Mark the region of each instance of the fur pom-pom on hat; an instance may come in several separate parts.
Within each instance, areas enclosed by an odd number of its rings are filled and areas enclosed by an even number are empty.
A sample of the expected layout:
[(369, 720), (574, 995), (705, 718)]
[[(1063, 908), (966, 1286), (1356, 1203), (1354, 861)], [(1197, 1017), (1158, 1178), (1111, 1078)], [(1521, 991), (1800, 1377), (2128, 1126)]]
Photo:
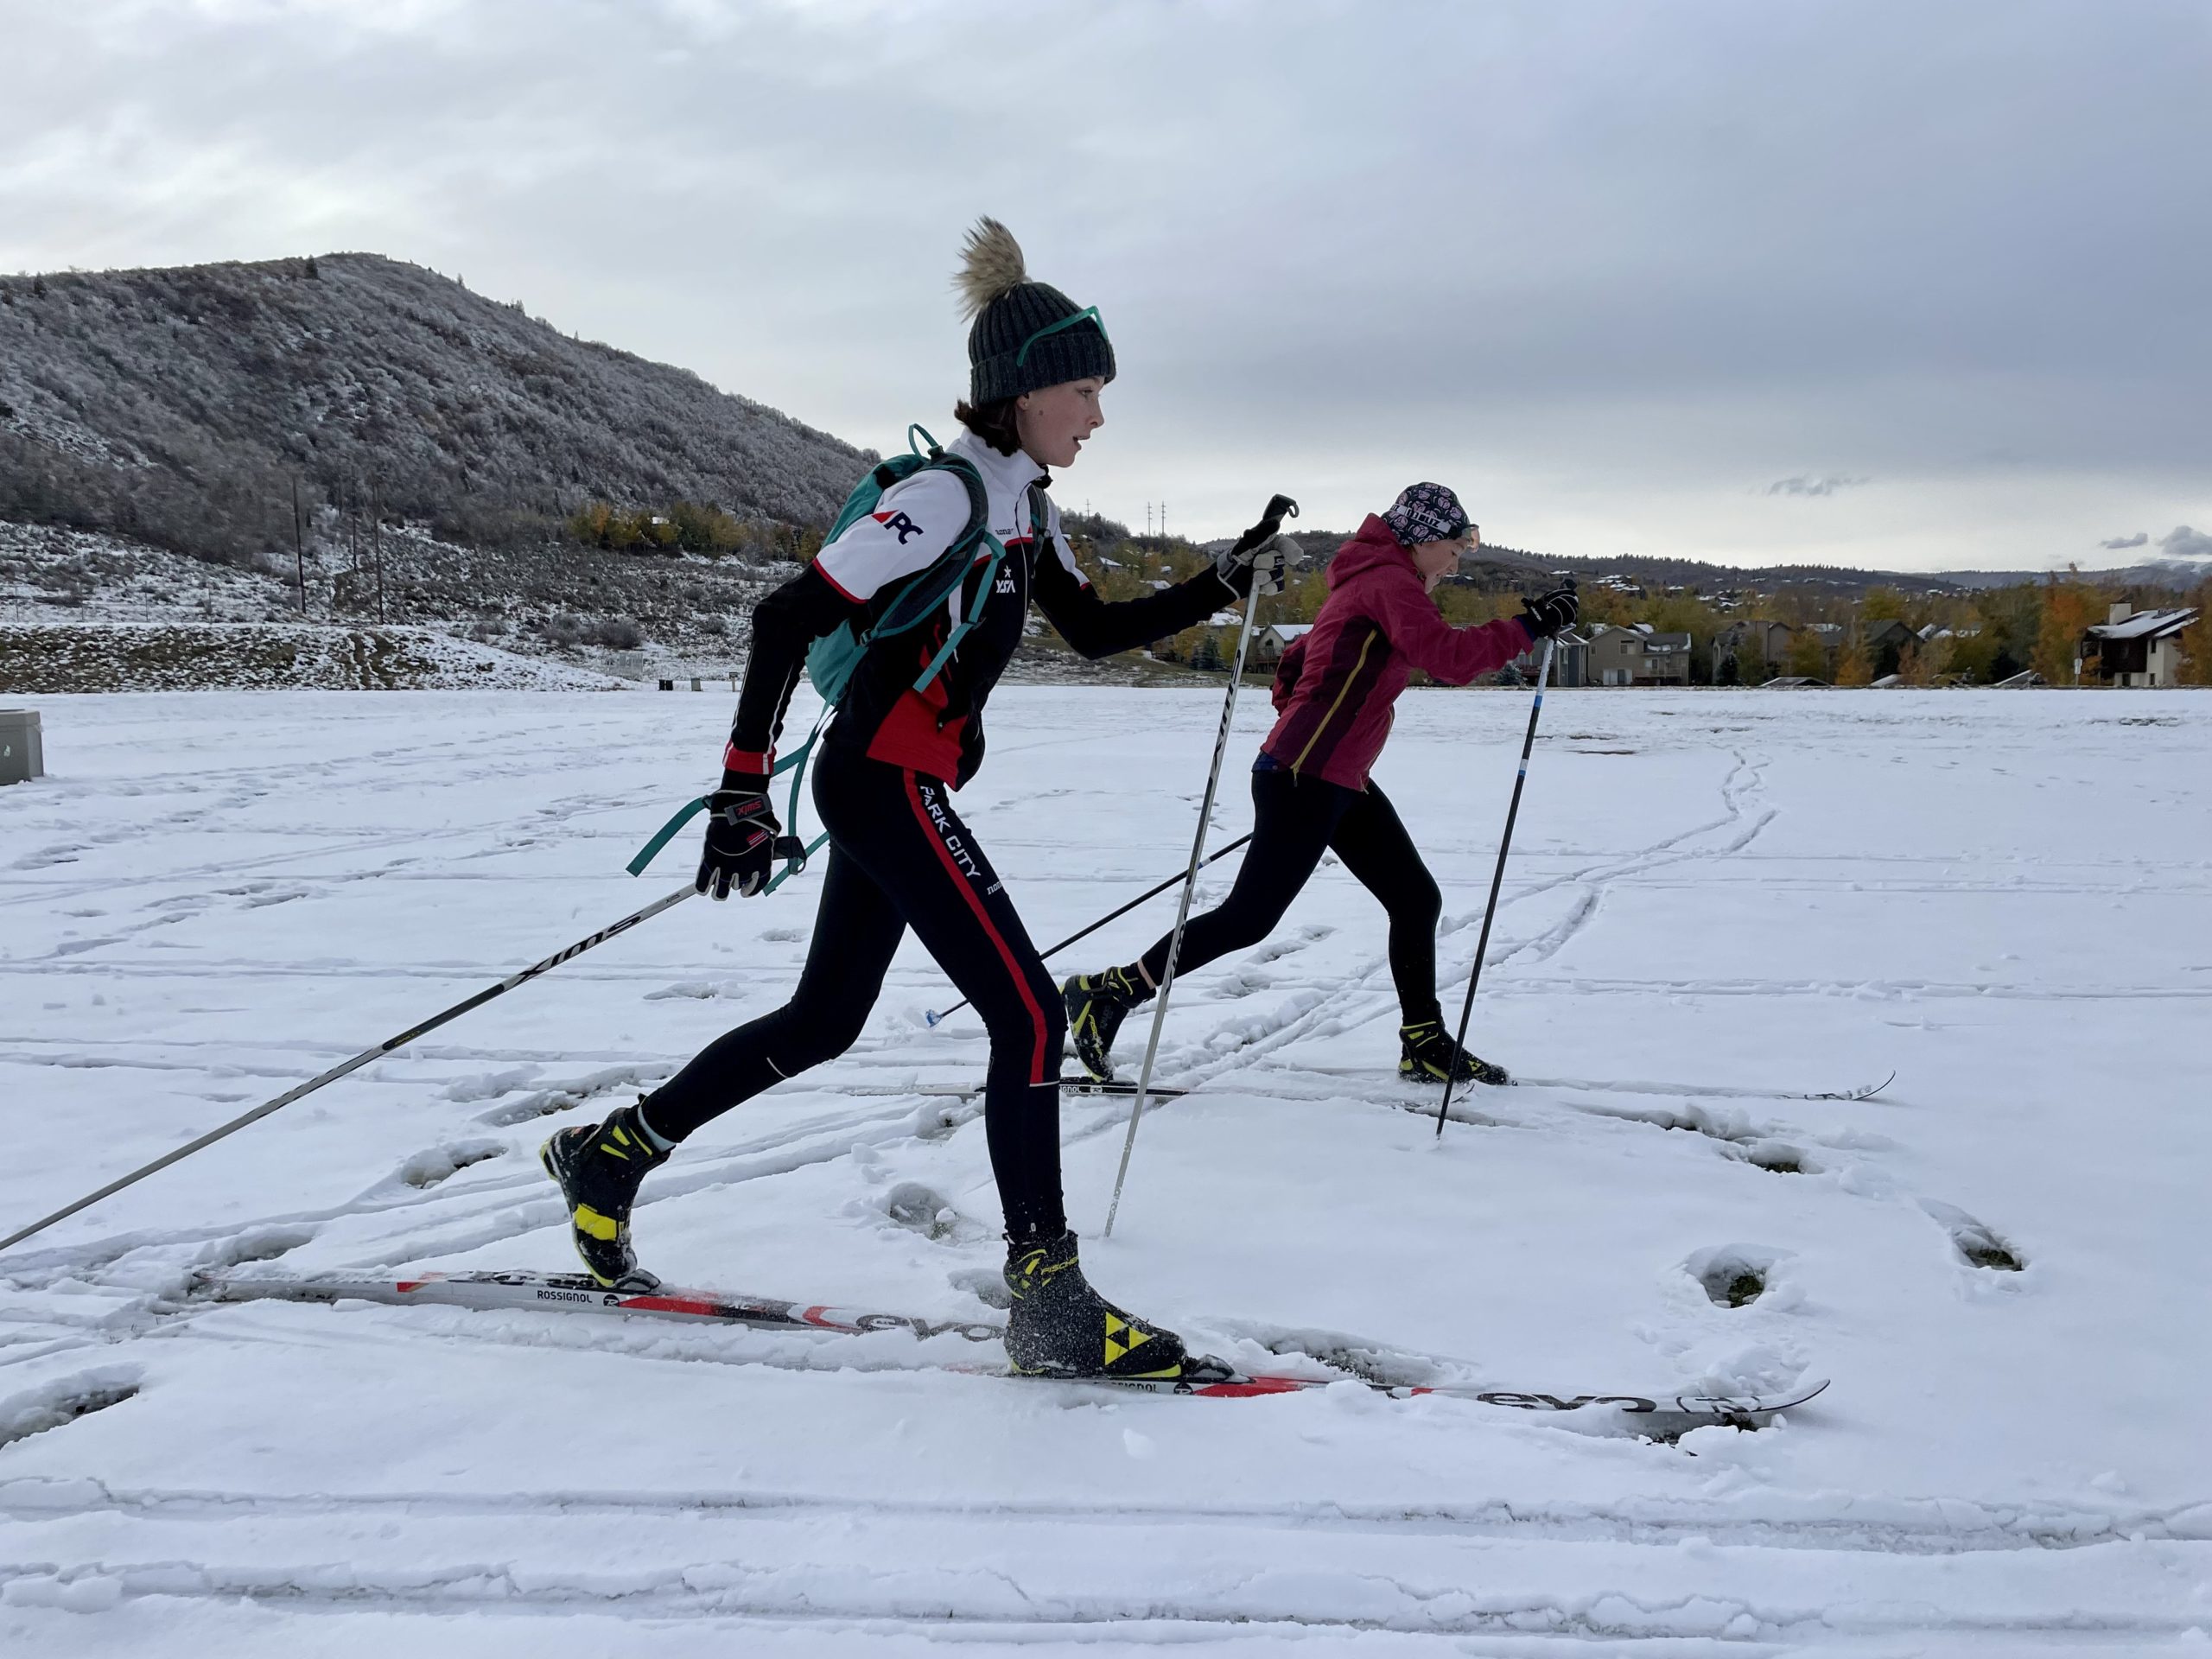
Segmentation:
[(1027, 281), (1026, 261), (1019, 244), (1003, 223), (985, 215), (967, 233), (962, 266), (954, 281), (960, 296), (962, 321), (972, 321), (988, 305)]
[(977, 407), (1032, 391), (1091, 376), (1110, 382), (1116, 372), (1113, 350), (1096, 311), (1080, 308), (1058, 289), (1029, 278), (1021, 249), (1007, 226), (994, 218), (981, 217), (966, 235), (961, 267), (953, 279), (963, 317), (969, 319), (970, 402)]

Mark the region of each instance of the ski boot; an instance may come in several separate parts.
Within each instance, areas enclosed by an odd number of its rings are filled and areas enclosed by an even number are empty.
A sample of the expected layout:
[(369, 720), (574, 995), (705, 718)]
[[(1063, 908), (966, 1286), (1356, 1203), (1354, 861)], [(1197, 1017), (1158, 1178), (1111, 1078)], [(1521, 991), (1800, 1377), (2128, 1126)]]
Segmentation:
[(1003, 1279), (1014, 1300), (1004, 1344), (1012, 1370), (1018, 1374), (1059, 1376), (1154, 1379), (1181, 1377), (1187, 1368), (1185, 1344), (1177, 1334), (1151, 1326), (1105, 1301), (1086, 1281), (1079, 1264), (1076, 1236), (1065, 1231), (1055, 1240), (1010, 1247)]
[(609, 1290), (648, 1291), (658, 1286), (658, 1278), (639, 1268), (631, 1242), (629, 1217), (638, 1189), (645, 1174), (668, 1160), (671, 1153), (657, 1149), (638, 1122), (639, 1104), (619, 1109), (601, 1125), (572, 1127), (556, 1132), (543, 1144), (540, 1160), (560, 1186), (570, 1215), (572, 1242), (594, 1281)]
[(1095, 975), (1081, 975), (1068, 979), (1062, 987), (1067, 1024), (1079, 1061), (1093, 1078), (1103, 1084), (1115, 1078), (1110, 1048), (1126, 1014), (1150, 995), (1148, 988), (1119, 966)]
[(1476, 1083), (1497, 1086), (1510, 1084), (1510, 1077), (1504, 1069), (1484, 1060), (1459, 1046), (1444, 1030), (1440, 1018), (1401, 1026), (1402, 1052), (1398, 1068), (1401, 1077), (1419, 1081)]

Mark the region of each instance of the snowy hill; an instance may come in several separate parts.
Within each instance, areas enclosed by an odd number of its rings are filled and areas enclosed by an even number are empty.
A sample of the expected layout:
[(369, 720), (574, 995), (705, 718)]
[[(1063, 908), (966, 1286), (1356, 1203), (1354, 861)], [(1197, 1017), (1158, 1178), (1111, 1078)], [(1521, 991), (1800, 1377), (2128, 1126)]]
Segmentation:
[(861, 452), (766, 406), (718, 391), (692, 373), (577, 339), (431, 271), (371, 254), (331, 254), (315, 259), (0, 279), (0, 518), (104, 529), (221, 560), (292, 545), (294, 481), (301, 482), (308, 510), (375, 491), (385, 510), (473, 545), (537, 543), (568, 512), (591, 498), (663, 510), (679, 497), (764, 523), (826, 524), (865, 462)]
[[(742, 664), (753, 604), (792, 567), (733, 557), (629, 556), (571, 546), (505, 550), (471, 548), (442, 542), (417, 527), (392, 527), (383, 532), (381, 569), (351, 563), (343, 543), (310, 547), (305, 563), (310, 623), (352, 629), (391, 627), (433, 631), (518, 656), (548, 659), (555, 683), (565, 670), (651, 677), (670, 673), (722, 673)], [(196, 559), (125, 537), (49, 526), (0, 524), (0, 628), (128, 624), (191, 628), (211, 623), (302, 624), (291, 560), (257, 559), (245, 568)], [(119, 690), (105, 681), (49, 690)], [(0, 692), (16, 688), (0, 673)]]
[(461, 689), (621, 690), (627, 682), (553, 663), (524, 658), (428, 629), (321, 626), (296, 623), (124, 623), (10, 626), (0, 622), (0, 689), (13, 696), (110, 691), (305, 688), (340, 690)]
[[(2212, 1627), (2212, 1440), (2202, 1433), (2204, 1076), (2212, 703), (2187, 693), (1614, 694), (1564, 690), (1548, 698), (1473, 1035), (1522, 1082), (1461, 1097), (1440, 1141), (1429, 1091), (1401, 1086), (1381, 912), (1332, 861), (1267, 944), (1177, 986), (1160, 1069), (1190, 1092), (1147, 1118), (1114, 1239), (1097, 1241), (1127, 1103), (1070, 1097), (1062, 1109), (1070, 1209), (1102, 1289), (1245, 1363), (1327, 1375), (1323, 1362), (1518, 1390), (1834, 1384), (1775, 1427), (1647, 1444), (1560, 1415), (1339, 1387), (1287, 1399), (1176, 1401), (961, 1374), (972, 1344), (683, 1326), (556, 1312), (211, 1302), (190, 1292), (194, 1270), (566, 1268), (573, 1264), (537, 1143), (651, 1087), (715, 1033), (776, 1007), (804, 956), (821, 870), (761, 901), (686, 905), (0, 1257), (0, 1648), (27, 1653), (376, 1656), (672, 1655), (1091, 1655), (1118, 1643), (1195, 1656), (1954, 1659), (2201, 1653)], [(639, 882), (620, 864), (710, 763), (724, 709), (711, 699), (408, 693), (276, 699), (229, 693), (59, 699), (46, 705), (49, 779), (0, 791), (0, 969), (17, 991), (0, 1051), (0, 1209), (17, 1226), (684, 882), (683, 849)], [(923, 1024), (953, 993), (910, 939), (854, 1050), (713, 1122), (648, 1181), (636, 1224), (646, 1261), (677, 1282), (976, 1321), (1002, 1255), (975, 1085), (985, 1046), (972, 1019)], [(1211, 695), (1014, 688), (995, 699), (992, 760), (958, 802), (1041, 940), (1060, 938), (1173, 870), (1186, 845), (1221, 705)], [(1528, 707), (1522, 696), (1409, 692), (1377, 773), (1442, 884), (1447, 1001), (1465, 982)], [(1052, 963), (1063, 973), (1128, 959), (1173, 918), (1163, 898)], [(1248, 699), (1232, 750), (1241, 768), (1267, 717)], [(1221, 836), (1249, 824), (1231, 790)]]
[[(795, 567), (740, 557), (620, 555), (570, 545), (508, 550), (457, 547), (415, 527), (388, 528), (383, 537), (381, 601), (373, 570), (346, 564), (344, 546), (310, 548), (305, 563), (312, 625), (302, 623), (293, 569), (285, 560), (256, 560), (250, 569), (211, 563), (103, 532), (0, 523), (0, 638), (30, 630), (41, 643), (41, 671), (18, 680), (10, 669), (29, 658), (0, 651), (0, 695), (273, 683), (262, 666), (218, 668), (227, 658), (209, 657), (205, 682), (188, 677), (210, 625), (266, 624), (291, 634), (448, 635), (435, 652), (467, 665), (460, 679), (436, 674), (406, 679), (411, 685), (588, 686), (611, 674), (632, 681), (723, 677), (744, 665), (753, 605)], [(1077, 658), (1035, 617), (1008, 673), (1010, 683), (1188, 683), (1188, 671), (1128, 655), (1095, 664)], [(120, 625), (150, 643), (149, 630), (174, 630), (172, 645), (152, 652), (168, 662), (154, 678), (111, 671)], [(380, 682), (315, 673), (287, 683), (355, 686)], [(83, 648), (58, 652), (55, 643), (70, 629), (84, 632)], [(509, 664), (486, 678), (474, 665), (496, 657)], [(73, 664), (80, 677), (52, 671)]]

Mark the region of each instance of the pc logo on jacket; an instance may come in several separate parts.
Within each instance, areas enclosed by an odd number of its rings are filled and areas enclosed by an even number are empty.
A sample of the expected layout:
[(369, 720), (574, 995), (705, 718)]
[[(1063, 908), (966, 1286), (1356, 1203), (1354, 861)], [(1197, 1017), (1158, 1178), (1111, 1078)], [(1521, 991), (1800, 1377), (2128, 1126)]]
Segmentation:
[(897, 535), (899, 545), (903, 546), (909, 537), (923, 534), (922, 527), (914, 523), (905, 512), (893, 511), (872, 514), (874, 519)]

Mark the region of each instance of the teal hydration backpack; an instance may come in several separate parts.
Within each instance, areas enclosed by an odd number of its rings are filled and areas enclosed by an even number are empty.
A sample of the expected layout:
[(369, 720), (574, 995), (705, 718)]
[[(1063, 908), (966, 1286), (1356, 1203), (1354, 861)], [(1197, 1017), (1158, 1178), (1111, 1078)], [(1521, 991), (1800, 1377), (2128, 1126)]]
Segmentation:
[[(963, 582), (978, 544), (988, 544), (991, 554), (982, 592), (988, 594), (1007, 549), (988, 530), (988, 499), (980, 472), (963, 458), (945, 454), (925, 428), (909, 427), (909, 452), (880, 462), (855, 485), (824, 540), (832, 544), (850, 525), (875, 512), (882, 496), (894, 485), (931, 468), (952, 472), (967, 486), (970, 511), (964, 528), (929, 567), (906, 580), (868, 627), (849, 620), (816, 641), (807, 654), (806, 672), (829, 710), (838, 707), (858, 664), (875, 641), (909, 632), (927, 620)], [(975, 619), (963, 614), (913, 685), (919, 691), (937, 678)], [(914, 442), (917, 433), (928, 446), (925, 454)], [(1032, 498), (1033, 519), (1039, 517), (1038, 503)]]
[[(774, 772), (793, 774), (785, 820), (795, 831), (806, 761), (825, 723), (840, 705), (860, 663), (877, 641), (910, 632), (934, 614), (964, 582), (978, 545), (988, 545), (989, 555), (980, 590), (987, 603), (1007, 548), (988, 531), (988, 498), (982, 476), (971, 461), (945, 453), (925, 428), (908, 428), (909, 451), (879, 462), (855, 486), (826, 537), (825, 548), (862, 517), (874, 514), (882, 496), (894, 485), (931, 467), (953, 472), (967, 487), (970, 511), (964, 529), (926, 569), (905, 580), (867, 627), (849, 620), (817, 640), (807, 652), (806, 671), (825, 706), (804, 742), (792, 754), (777, 762)], [(960, 616), (914, 683), (913, 690), (923, 690), (939, 675), (976, 619), (971, 613)], [(705, 807), (703, 798), (681, 809), (629, 863), (630, 874), (639, 875), (684, 823)], [(769, 891), (798, 871), (828, 838), (826, 833), (808, 844), (788, 834), (787, 866), (766, 884)], [(1033, 486), (1028, 495), (1033, 537), (1042, 537), (1046, 514), (1040, 492)], [(926, 454), (915, 443), (916, 434), (927, 444)]]

